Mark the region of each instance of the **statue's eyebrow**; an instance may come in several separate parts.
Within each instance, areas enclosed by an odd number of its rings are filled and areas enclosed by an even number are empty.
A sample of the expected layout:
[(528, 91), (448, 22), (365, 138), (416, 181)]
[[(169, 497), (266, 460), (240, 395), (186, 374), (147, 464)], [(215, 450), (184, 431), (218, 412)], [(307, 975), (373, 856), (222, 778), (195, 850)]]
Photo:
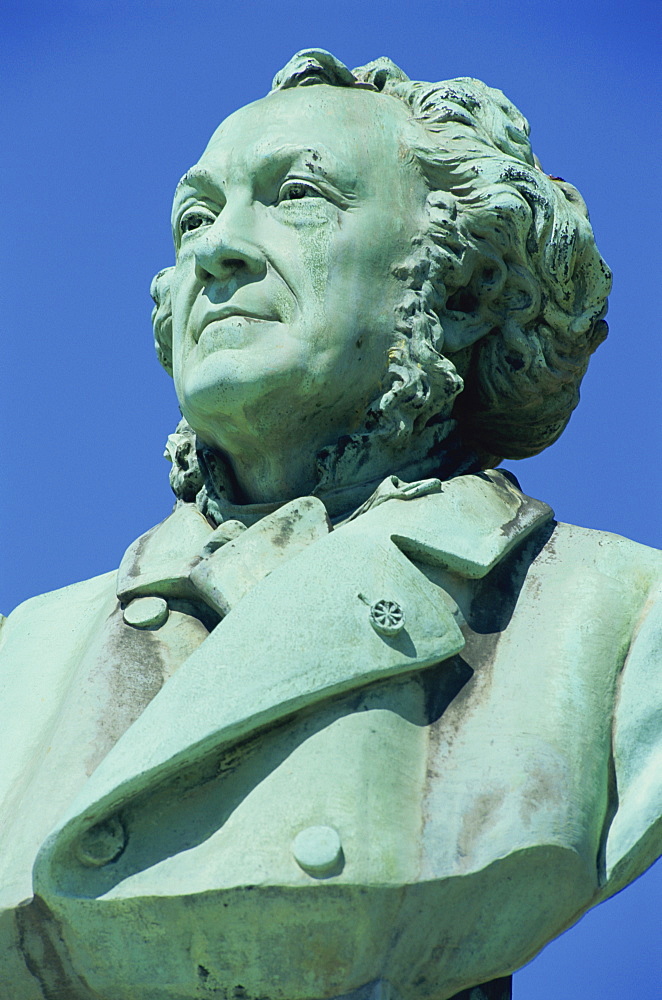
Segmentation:
[(294, 167), (298, 165), (303, 165), (314, 174), (318, 174), (322, 177), (327, 177), (342, 186), (351, 189), (355, 186), (357, 179), (354, 171), (341, 159), (323, 145), (309, 146), (288, 143), (284, 143), (278, 147), (265, 150), (263, 155), (266, 163), (273, 165), (272, 169), (278, 170), (284, 166)]
[(175, 189), (174, 196), (174, 201), (179, 197), (183, 189), (187, 188), (191, 188), (196, 191), (208, 191), (216, 194), (217, 187), (208, 171), (201, 167), (196, 165), (188, 170), (178, 183)]

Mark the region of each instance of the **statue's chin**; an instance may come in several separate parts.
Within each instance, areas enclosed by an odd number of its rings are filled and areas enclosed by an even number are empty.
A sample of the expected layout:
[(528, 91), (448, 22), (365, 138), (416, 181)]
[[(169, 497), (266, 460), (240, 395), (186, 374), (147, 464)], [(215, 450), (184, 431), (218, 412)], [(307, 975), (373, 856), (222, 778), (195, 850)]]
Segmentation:
[(279, 390), (282, 379), (278, 379), (273, 371), (264, 371), (264, 359), (251, 357), (252, 351), (225, 349), (215, 351), (187, 368), (184, 376), (176, 381), (176, 388), (182, 414), (199, 437), (212, 448), (226, 450), (234, 439), (250, 441), (256, 434), (271, 438), (273, 430), (277, 428), (286, 393)]

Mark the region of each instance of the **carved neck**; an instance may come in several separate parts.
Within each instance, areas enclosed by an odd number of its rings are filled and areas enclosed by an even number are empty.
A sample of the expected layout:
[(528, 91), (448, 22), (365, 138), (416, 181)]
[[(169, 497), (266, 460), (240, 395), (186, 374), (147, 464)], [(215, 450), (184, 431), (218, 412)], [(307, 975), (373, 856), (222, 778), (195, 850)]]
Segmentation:
[[(366, 433), (344, 436), (333, 446), (326, 447), (317, 454), (317, 481), (310, 493), (320, 498), (325, 504), (332, 520), (339, 520), (364, 503), (386, 476), (392, 473), (406, 482), (431, 477), (446, 479), (465, 473), (479, 471), (481, 465), (476, 455), (462, 443), (455, 419), (447, 418), (425, 429), (416, 439), (416, 448), (402, 449), (396, 452), (388, 448), (378, 435)], [(203, 485), (197, 494), (196, 502), (205, 515), (216, 524), (230, 518), (237, 518), (251, 524), (294, 497), (289, 495), (274, 498), (268, 502), (248, 504), (237, 502), (231, 470), (228, 463), (222, 455), (198, 444), (197, 455)]]

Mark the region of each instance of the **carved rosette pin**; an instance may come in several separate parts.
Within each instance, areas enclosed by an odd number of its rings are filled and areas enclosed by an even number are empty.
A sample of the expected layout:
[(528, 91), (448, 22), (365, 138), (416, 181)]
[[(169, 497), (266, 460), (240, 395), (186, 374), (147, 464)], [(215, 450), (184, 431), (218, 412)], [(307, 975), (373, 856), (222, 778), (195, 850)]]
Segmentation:
[(402, 629), (404, 625), (404, 612), (401, 606), (397, 602), (389, 600), (383, 599), (376, 602), (371, 605), (369, 615), (371, 623), (376, 632), (385, 636), (393, 636), (399, 633)]

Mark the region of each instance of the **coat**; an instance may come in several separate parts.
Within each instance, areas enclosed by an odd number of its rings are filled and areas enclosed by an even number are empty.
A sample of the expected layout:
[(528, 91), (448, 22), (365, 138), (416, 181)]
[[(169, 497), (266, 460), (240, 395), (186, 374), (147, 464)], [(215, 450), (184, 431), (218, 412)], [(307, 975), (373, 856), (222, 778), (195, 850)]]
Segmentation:
[(215, 532), (193, 505), (185, 504), (130, 548), (119, 571), (28, 601), (7, 618), (0, 633), (0, 674), (5, 710), (2, 787), (3, 814), (0, 982), (13, 983), (2, 999), (190, 1000), (202, 996), (279, 1000), (322, 1000), (383, 980), (404, 1000), (439, 1000), (517, 969), (591, 907), (639, 876), (662, 852), (662, 670), (661, 553), (614, 535), (556, 523), (549, 507), (522, 494), (504, 474), (493, 471), (384, 495), (372, 508), (331, 531), (321, 500), (297, 500), (245, 531), (222, 525)]

